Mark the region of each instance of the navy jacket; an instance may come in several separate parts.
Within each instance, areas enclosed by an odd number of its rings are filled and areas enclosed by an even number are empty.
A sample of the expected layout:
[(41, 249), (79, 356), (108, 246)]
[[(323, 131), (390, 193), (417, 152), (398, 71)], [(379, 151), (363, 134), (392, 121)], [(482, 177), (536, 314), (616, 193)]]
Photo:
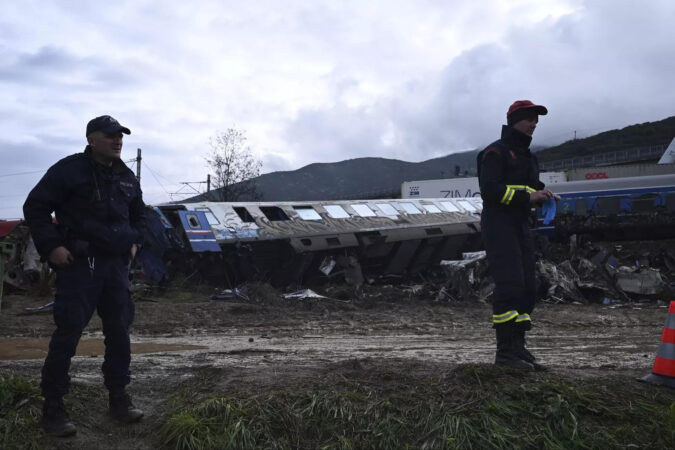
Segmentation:
[[(117, 160), (110, 168), (95, 162), (91, 156), (91, 150), (88, 145), (84, 152), (69, 156), (59, 161), (50, 168), (29, 194), (23, 206), (24, 216), (38, 251), (46, 259), (55, 247), (64, 246), (77, 256), (98, 255), (127, 255), (133, 243), (140, 244), (145, 217), (145, 207), (140, 186), (133, 173), (122, 161)], [(51, 212), (55, 212), (57, 224), (52, 221)]]
[(542, 189), (546, 186), (539, 179), (539, 170), (537, 158), (529, 149), (532, 138), (508, 126), (503, 126), (501, 139), (494, 142), (478, 154), (477, 163), (480, 189), (485, 209), (500, 210), (511, 213), (527, 215), (530, 210), (529, 193)]

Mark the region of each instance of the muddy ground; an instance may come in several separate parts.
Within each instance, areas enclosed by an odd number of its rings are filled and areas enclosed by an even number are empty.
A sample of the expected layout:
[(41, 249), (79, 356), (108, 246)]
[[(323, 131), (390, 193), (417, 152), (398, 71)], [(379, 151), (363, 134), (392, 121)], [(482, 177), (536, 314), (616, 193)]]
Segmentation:
[[(435, 374), (448, 374), (460, 366), (470, 364), (489, 365), (493, 360), (494, 346), (490, 304), (475, 302), (438, 303), (422, 291), (414, 294), (403, 286), (367, 286), (360, 300), (340, 292), (337, 299), (280, 299), (271, 289), (251, 295), (251, 300), (212, 301), (206, 290), (186, 296), (175, 292), (138, 294), (132, 337), (134, 348), (131, 391), (137, 405), (146, 411), (144, 422), (124, 428), (108, 420), (100, 371), (102, 362), (101, 323), (96, 316), (88, 326), (71, 369), (73, 386), (71, 397), (88, 401), (67, 401), (79, 433), (74, 437), (60, 440), (46, 439), (46, 448), (72, 449), (109, 448), (157, 448), (157, 431), (165, 419), (168, 397), (185, 381), (207, 373), (221, 391), (243, 388), (261, 391), (270, 386), (293, 385), (329, 379), (346, 371), (358, 371), (370, 379), (386, 373), (381, 382), (396, 385), (398, 379), (413, 380)], [(539, 304), (533, 316), (535, 326), (529, 336), (529, 348), (551, 369), (543, 374), (530, 374), (525, 377), (557, 377), (576, 379), (619, 377), (629, 384), (650, 371), (666, 319), (668, 299), (651, 299), (645, 302), (616, 305), (586, 304)], [(27, 313), (23, 308), (39, 306), (50, 298), (10, 294), (4, 298), (0, 315), (0, 374), (19, 374), (37, 382), (53, 325), (50, 311)]]

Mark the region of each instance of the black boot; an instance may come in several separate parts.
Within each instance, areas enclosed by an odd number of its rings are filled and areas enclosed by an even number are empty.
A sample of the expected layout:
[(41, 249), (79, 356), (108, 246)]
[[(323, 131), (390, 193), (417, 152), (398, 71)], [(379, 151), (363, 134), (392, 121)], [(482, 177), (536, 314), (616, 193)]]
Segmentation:
[(529, 351), (526, 347), (525, 338), (526, 331), (526, 327), (520, 324), (516, 324), (516, 327), (514, 333), (514, 345), (517, 349), (518, 356), (523, 360), (533, 365), (535, 371), (543, 371), (547, 370), (547, 367), (537, 362), (536, 359)]
[(519, 356), (515, 342), (514, 334), (516, 325), (514, 320), (495, 325), (497, 341), (497, 350), (495, 360), (495, 364), (521, 370), (533, 370), (534, 366), (530, 363), (524, 360)]
[(62, 398), (46, 398), (43, 405), (42, 417), (41, 424), (46, 433), (52, 436), (59, 437), (65, 437), (73, 435), (76, 433), (76, 429), (65, 410), (64, 404)]
[(131, 423), (139, 421), (143, 417), (144, 413), (133, 405), (131, 398), (125, 391), (124, 389), (119, 389), (117, 390), (110, 390), (109, 395), (109, 410), (111, 415), (117, 420), (124, 423)]

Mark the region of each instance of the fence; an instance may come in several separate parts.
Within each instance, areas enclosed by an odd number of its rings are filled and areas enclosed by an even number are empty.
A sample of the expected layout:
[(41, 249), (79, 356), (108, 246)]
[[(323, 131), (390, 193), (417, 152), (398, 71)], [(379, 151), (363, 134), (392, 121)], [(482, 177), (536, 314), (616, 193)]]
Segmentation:
[(547, 171), (556, 171), (584, 167), (592, 167), (639, 161), (650, 159), (658, 159), (664, 152), (666, 148), (666, 144), (661, 144), (627, 149), (578, 157), (574, 157), (552, 161), (540, 162), (540, 169)]

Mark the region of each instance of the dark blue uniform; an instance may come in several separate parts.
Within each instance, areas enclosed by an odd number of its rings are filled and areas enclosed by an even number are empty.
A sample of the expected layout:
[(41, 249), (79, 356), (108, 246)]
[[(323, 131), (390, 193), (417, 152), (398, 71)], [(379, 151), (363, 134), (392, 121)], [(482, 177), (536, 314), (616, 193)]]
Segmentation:
[[(130, 343), (128, 331), (134, 316), (134, 307), (129, 290), (128, 265), (131, 245), (141, 243), (145, 209), (139, 184), (131, 171), (118, 159), (110, 168), (97, 163), (91, 158), (91, 150), (88, 146), (84, 152), (64, 158), (51, 167), (30, 193), (24, 205), (24, 215), (39, 253), (46, 259), (56, 247), (65, 246), (74, 257), (74, 262), (66, 268), (57, 270), (57, 279), (54, 315), (56, 326), (42, 372), (42, 391), (45, 398), (60, 398), (68, 392), (70, 379), (68, 373), (71, 359), (74, 354), (82, 332), (96, 309), (102, 320), (106, 350), (102, 368), (106, 387), (111, 390), (122, 388), (130, 382)], [(57, 224), (52, 221), (51, 212), (55, 212)]]
[(501, 139), (491, 144), (479, 154), (478, 159), (480, 189), (483, 200), (483, 210), (481, 218), (482, 234), (487, 254), (491, 274), (495, 283), (493, 307), (493, 321), (495, 325), (514, 321), (526, 330), (530, 328), (530, 315), (534, 307), (536, 290), (535, 285), (535, 261), (532, 237), (528, 226), (531, 207), (529, 193), (545, 188), (539, 178), (539, 170), (536, 156), (530, 152), (529, 147), (532, 138), (508, 126), (503, 126)]

